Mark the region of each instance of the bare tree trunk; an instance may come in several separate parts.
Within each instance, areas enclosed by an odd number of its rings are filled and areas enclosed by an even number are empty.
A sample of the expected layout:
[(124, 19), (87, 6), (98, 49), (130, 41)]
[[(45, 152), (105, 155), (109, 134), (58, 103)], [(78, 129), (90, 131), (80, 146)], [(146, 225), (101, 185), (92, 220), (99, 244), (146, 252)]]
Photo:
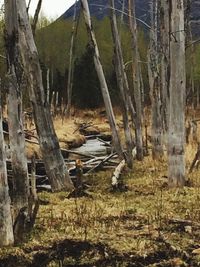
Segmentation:
[(127, 156), (127, 160), (126, 158), (129, 167), (132, 168), (133, 159), (132, 155), (133, 143), (131, 131), (129, 124), (129, 111), (127, 97), (126, 92), (124, 89), (124, 83), (123, 79), (126, 75), (124, 68), (124, 63), (121, 45), (118, 29), (117, 24), (114, 0), (111, 0), (111, 26), (113, 39), (114, 43), (115, 59), (115, 67), (118, 85), (121, 95), (122, 99), (121, 104), (122, 108), (122, 112), (124, 128), (126, 144)]
[[(3, 125), (2, 119), (2, 115), (1, 100), (0, 101), (0, 247), (12, 245), (14, 242), (13, 230), (11, 212), (10, 201), (8, 184), (7, 175), (6, 165), (5, 148), (3, 133), (3, 129), (2, 125)], [(0, 90), (1, 88), (1, 83), (0, 85)], [(0, 92), (1, 94), (1, 89)]]
[(28, 206), (28, 198), (29, 194), (28, 175), (27, 160), (25, 154), (25, 139), (23, 126), (22, 111), (22, 95), (20, 85), (22, 78), (22, 70), (21, 65), (19, 61), (19, 56), (17, 46), (17, 32), (16, 28), (17, 22), (17, 15), (12, 11), (16, 10), (16, 5), (15, 1), (5, 1), (5, 39), (7, 52), (8, 72), (9, 93), (8, 94), (8, 114), (9, 132), (9, 136), (11, 152), (11, 156), (13, 175), (13, 221), (14, 223), (21, 209), (26, 209)]
[(32, 28), (33, 36), (35, 36), (35, 33), (38, 20), (40, 11), (41, 9), (42, 4), (42, 0), (38, 0), (38, 2), (35, 12), (32, 24)]
[(160, 6), (157, 0), (151, 2), (151, 23), (152, 27), (151, 30), (150, 35), (149, 66), (149, 74), (151, 94), (152, 114), (152, 155), (153, 159), (158, 159), (162, 158), (163, 154), (162, 136), (163, 132), (162, 125), (161, 109), (162, 105), (161, 101), (160, 82), (160, 58), (159, 43), (160, 41), (158, 35), (158, 11)]
[(137, 28), (135, 12), (135, 0), (130, 0), (128, 1), (129, 9), (129, 25), (131, 33), (132, 39), (132, 63), (133, 77), (134, 95), (136, 110), (136, 118), (135, 123), (136, 131), (136, 139), (137, 157), (138, 161), (143, 159), (143, 150), (142, 129), (142, 108), (141, 87), (141, 79), (140, 75), (139, 58), (138, 41), (137, 36)]
[(47, 81), (47, 88), (46, 97), (46, 101), (49, 106), (50, 102), (50, 70), (48, 67), (47, 72), (47, 77), (46, 75), (47, 79), (46, 77)]
[(36, 48), (29, 21), (26, 10), (26, 5), (25, 0), (16, 0), (17, 6), (17, 10), (16, 10), (18, 17), (18, 25), (19, 48), (25, 73), (27, 77), (28, 83), (30, 100), (32, 104), (35, 122), (42, 154), (47, 174), (51, 184), (52, 190), (56, 191), (73, 188), (73, 184), (70, 178), (63, 158), (61, 152), (56, 134), (53, 125), (52, 117), (51, 117), (49, 105), (46, 103), (45, 98), (41, 72), (38, 56), (37, 48)]
[(169, 121), (169, 71), (170, 65), (169, 67), (170, 61), (169, 63), (170, 58), (169, 43), (170, 38), (169, 27), (169, 1), (163, 0), (161, 0), (160, 17), (160, 28), (161, 48), (161, 91), (162, 107), (161, 111), (162, 115), (163, 126), (164, 134), (168, 131)]
[(62, 115), (65, 115), (65, 108), (66, 110), (66, 115), (69, 116), (70, 116), (71, 111), (72, 97), (73, 78), (74, 62), (74, 56), (75, 38), (77, 25), (77, 0), (76, 1), (74, 5), (74, 13), (73, 18), (72, 31), (70, 47), (69, 60), (68, 76), (67, 87), (67, 106), (68, 107), (64, 108), (64, 114)]
[(114, 113), (113, 111), (110, 97), (107, 84), (105, 78), (104, 73), (100, 59), (100, 56), (97, 43), (96, 40), (95, 34), (92, 28), (90, 13), (88, 4), (87, 0), (81, 0), (82, 7), (86, 25), (87, 30), (90, 37), (91, 45), (93, 47), (94, 53), (94, 62), (97, 73), (99, 80), (103, 97), (106, 110), (106, 111), (108, 118), (112, 133), (114, 147), (116, 151), (121, 158), (123, 158), (123, 154), (121, 144), (118, 133)]
[(184, 20), (184, 7), (183, 0), (170, 0), (170, 60), (170, 110), (169, 125), (168, 148), (168, 167), (169, 187), (179, 187), (184, 186), (185, 182), (185, 159), (184, 155), (185, 151), (185, 86), (186, 82), (185, 63), (185, 43)]
[(200, 107), (200, 88), (198, 84), (197, 89), (197, 103), (196, 108), (199, 109)]

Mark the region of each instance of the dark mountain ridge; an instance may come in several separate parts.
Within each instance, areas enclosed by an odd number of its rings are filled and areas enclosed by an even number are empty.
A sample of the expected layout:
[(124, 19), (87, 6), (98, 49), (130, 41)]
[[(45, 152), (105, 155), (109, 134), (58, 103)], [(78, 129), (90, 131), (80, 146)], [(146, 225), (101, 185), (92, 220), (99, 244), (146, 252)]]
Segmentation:
[[(107, 0), (88, 0), (91, 16), (95, 17), (100, 20), (104, 17), (109, 15), (110, 11), (109, 10), (109, 1)], [(195, 36), (200, 36), (200, 0), (191, 0), (191, 12), (190, 19), (191, 23), (192, 31)], [(140, 24), (142, 24), (139, 20), (143, 21), (148, 24), (150, 19), (150, 0), (136, 0), (136, 15)], [(74, 6), (71, 6), (61, 17), (61, 18), (66, 19), (72, 18), (73, 16), (74, 10)], [(122, 14), (121, 10), (122, 10), (123, 1), (121, 0), (115, 0), (115, 7), (119, 16), (120, 15)], [(127, 12), (128, 0), (125, 0), (125, 5), (124, 14), (126, 15)], [(80, 1), (78, 1), (78, 11), (80, 8)]]

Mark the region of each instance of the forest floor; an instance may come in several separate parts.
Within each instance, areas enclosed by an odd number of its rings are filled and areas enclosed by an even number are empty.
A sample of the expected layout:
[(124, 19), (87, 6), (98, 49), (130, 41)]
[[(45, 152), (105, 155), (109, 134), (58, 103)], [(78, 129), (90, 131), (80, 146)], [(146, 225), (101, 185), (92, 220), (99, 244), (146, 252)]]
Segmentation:
[(200, 179), (199, 170), (195, 170), (189, 175), (188, 170), (195, 153), (196, 144), (187, 146), (187, 168), (188, 186), (181, 189), (169, 189), (167, 183), (167, 162), (165, 158), (159, 161), (153, 161), (150, 155), (141, 162), (135, 161), (133, 170), (126, 169), (123, 174), (124, 183), (128, 186), (126, 192), (112, 192), (111, 187), (112, 171), (94, 173), (84, 178), (89, 187), (87, 190), (88, 196), (86, 197), (67, 199), (67, 192), (57, 193), (49, 193), (45, 192), (39, 193), (39, 197), (46, 204), (40, 206), (35, 227), (23, 244), (10, 248), (0, 249), (0, 267), (28, 267), (95, 266), (132, 266), (139, 267), (146, 266), (153, 267), (186, 266), (190, 267), (200, 266)]

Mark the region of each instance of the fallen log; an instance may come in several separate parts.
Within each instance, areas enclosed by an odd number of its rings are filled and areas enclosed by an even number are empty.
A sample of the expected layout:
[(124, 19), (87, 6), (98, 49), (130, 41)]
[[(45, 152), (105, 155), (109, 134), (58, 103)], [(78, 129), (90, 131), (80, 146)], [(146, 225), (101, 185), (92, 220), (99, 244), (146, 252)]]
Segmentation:
[(87, 172), (88, 173), (90, 173), (95, 170), (102, 166), (103, 164), (109, 161), (109, 159), (110, 159), (116, 155), (117, 153), (116, 152), (106, 157), (101, 161), (99, 162), (101, 163), (99, 163)]
[(122, 160), (116, 168), (113, 174), (112, 179), (112, 187), (114, 188), (118, 188), (119, 182), (119, 178), (122, 172), (125, 167), (126, 163), (125, 160)]
[(200, 223), (194, 221), (182, 219), (176, 218), (172, 218), (168, 220), (168, 223), (173, 224), (181, 224), (185, 226), (193, 226), (200, 227)]
[[(120, 181), (120, 176), (126, 165), (126, 161), (124, 160), (122, 160), (118, 165), (115, 170), (111, 179), (112, 182), (111, 182), (113, 190), (117, 190), (118, 189), (122, 190), (127, 189), (126, 186), (124, 186), (122, 181)], [(133, 159), (136, 157), (136, 149), (135, 147), (132, 151)]]
[(108, 142), (101, 139), (102, 138), (97, 137), (97, 140), (101, 142), (106, 146), (111, 147), (111, 144)]

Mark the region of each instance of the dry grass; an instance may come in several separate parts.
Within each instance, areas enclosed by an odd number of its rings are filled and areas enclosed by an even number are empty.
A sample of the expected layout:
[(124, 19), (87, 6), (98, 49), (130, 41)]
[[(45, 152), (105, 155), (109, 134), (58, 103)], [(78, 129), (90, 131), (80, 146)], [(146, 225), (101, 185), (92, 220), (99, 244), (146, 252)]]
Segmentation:
[[(162, 266), (200, 266), (200, 185), (200, 178), (198, 169), (188, 176), (192, 186), (181, 189), (167, 189), (167, 165), (166, 158), (158, 162), (152, 160), (150, 155), (142, 162), (135, 162), (133, 171), (126, 170), (123, 176), (125, 182), (128, 186), (129, 190), (125, 192), (112, 193), (110, 189), (112, 172), (100, 172), (87, 177), (86, 182), (91, 185), (88, 192), (92, 198), (67, 199), (66, 193), (60, 193), (52, 194), (43, 192), (38, 196), (42, 199), (49, 201), (48, 205), (40, 207), (35, 227), (26, 243), (16, 248), (4, 249), (0, 251), (0, 260), (8, 255), (16, 260), (14, 267), (21, 267), (26, 266), (34, 260), (36, 255), (42, 250), (46, 254), (53, 245), (62, 243), (65, 239), (94, 244), (102, 244), (108, 249), (104, 256), (105, 260), (111, 258), (111, 250), (118, 258), (109, 263), (94, 264), (95, 254), (85, 254), (74, 263), (74, 259), (70, 258), (68, 254), (64, 254), (64, 265), (60, 265), (59, 256), (53, 257), (46, 266), (50, 267), (57, 266), (105, 266), (147, 266), (151, 267)], [(66, 142), (74, 138), (73, 132), (77, 129), (74, 123), (78, 118), (65, 121), (63, 126), (61, 120), (55, 121), (55, 127), (60, 141)], [(88, 120), (92, 119), (95, 125), (109, 131), (108, 124), (104, 117), (96, 119), (97, 114), (93, 113), (87, 116), (83, 114)], [(196, 144), (192, 142), (186, 149), (187, 171), (196, 152)], [(186, 226), (181, 222), (173, 223), (173, 219), (187, 220)], [(60, 251), (54, 250), (55, 255), (59, 255)], [(121, 123), (120, 113), (117, 122)]]
[[(181, 189), (168, 190), (165, 177), (167, 173), (167, 165), (165, 161), (161, 162), (154, 162), (150, 158), (145, 158), (144, 163), (136, 162), (135, 163), (133, 172), (126, 171), (123, 175), (125, 181), (129, 188), (128, 192), (118, 193), (113, 193), (109, 191), (110, 186), (111, 172), (102, 172), (94, 174), (87, 178), (87, 182), (91, 184), (89, 191), (91, 198), (67, 199), (65, 193), (49, 194), (51, 193), (41, 193), (39, 198), (50, 201), (47, 206), (41, 206), (36, 223), (35, 227), (27, 243), (20, 247), (6, 251), (11, 255), (18, 253), (31, 261), (39, 248), (44, 250), (50, 247), (55, 243), (63, 242), (66, 239), (81, 241), (86, 241), (96, 244), (100, 242), (120, 255), (131, 255), (144, 258), (159, 254), (160, 259), (148, 260), (142, 265), (106, 265), (109, 266), (200, 266), (200, 253), (195, 253), (195, 249), (200, 247), (200, 207), (199, 203), (200, 183), (199, 171), (194, 172), (189, 176), (194, 186)], [(170, 222), (172, 219), (182, 219), (190, 221), (191, 225), (185, 226), (180, 223), (175, 224)], [(153, 265), (152, 261), (155, 262), (167, 262), (166, 265)], [(167, 247), (162, 238), (168, 242), (171, 247)], [(167, 251), (168, 257), (162, 255), (163, 251)], [(186, 252), (189, 258), (184, 257)], [(65, 260), (67, 263), (67, 255)]]

